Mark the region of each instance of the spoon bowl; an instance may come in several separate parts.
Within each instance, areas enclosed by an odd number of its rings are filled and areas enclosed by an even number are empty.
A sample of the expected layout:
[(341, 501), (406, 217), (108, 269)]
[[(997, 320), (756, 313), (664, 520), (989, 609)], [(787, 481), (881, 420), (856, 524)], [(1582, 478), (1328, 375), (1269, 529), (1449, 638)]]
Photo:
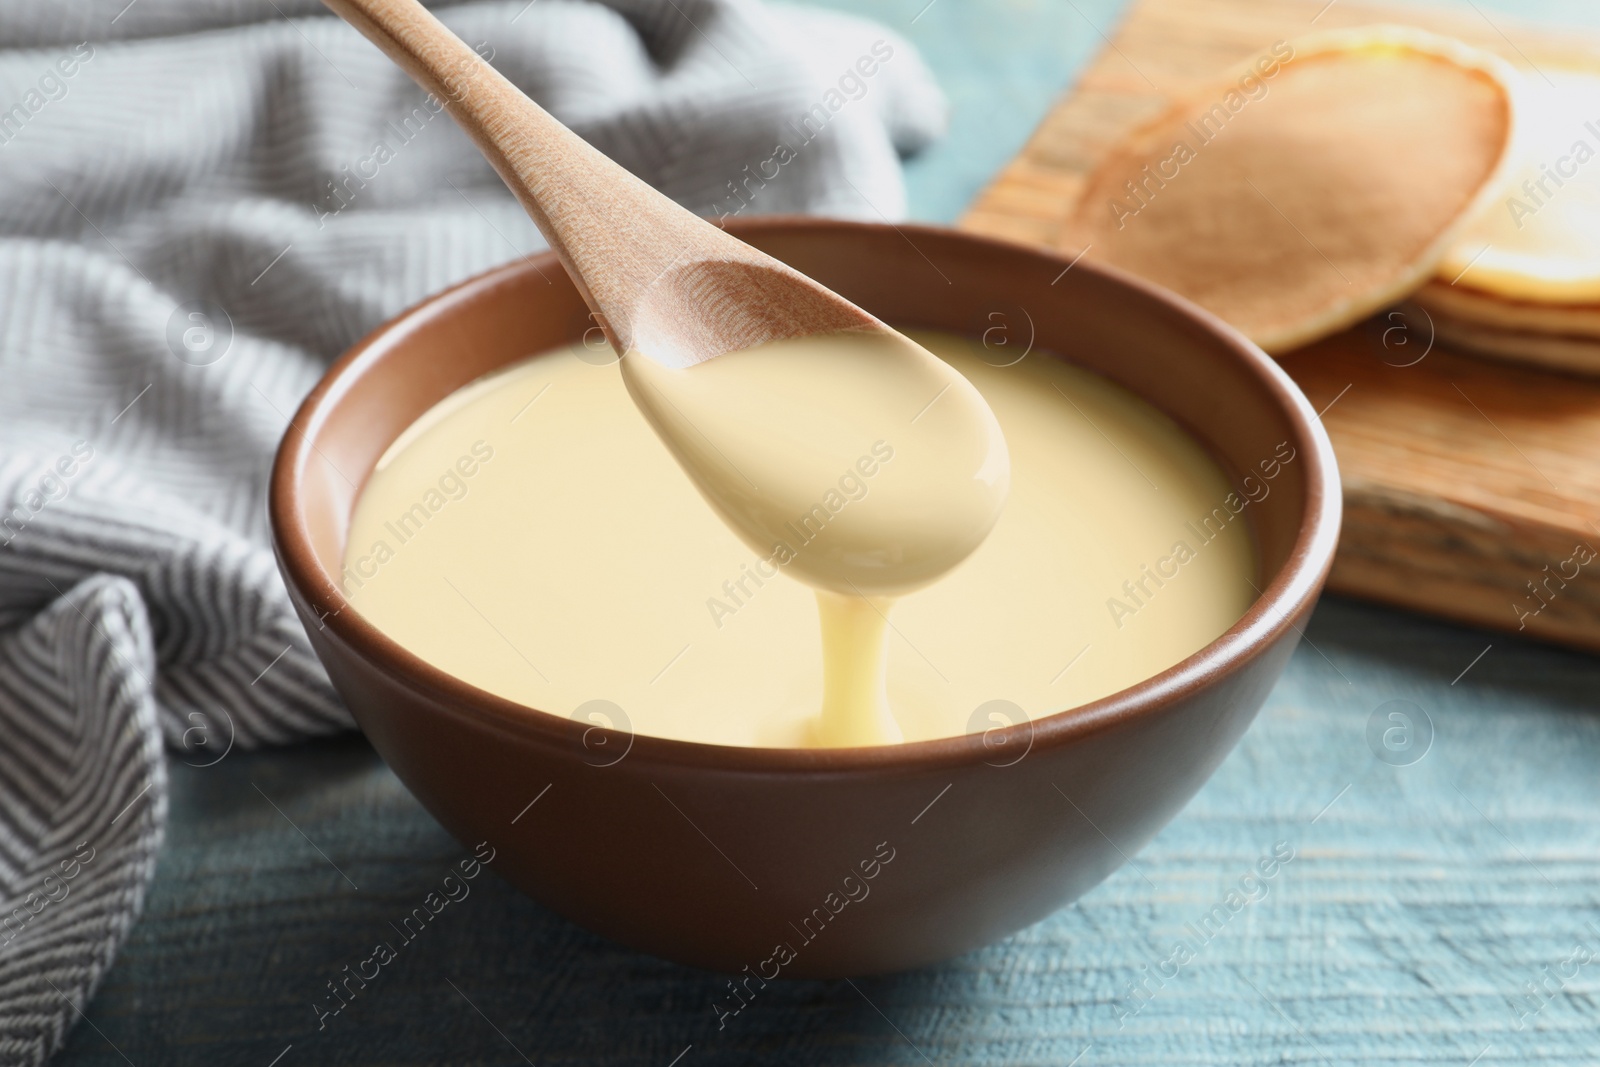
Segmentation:
[(631, 350), (667, 368), (687, 368), (723, 354), (755, 348), (762, 344), (802, 336), (852, 331), (891, 333), (887, 326), (806, 277), (775, 261), (771, 264), (744, 259), (700, 259), (671, 266), (646, 289), (632, 309), (630, 321)]

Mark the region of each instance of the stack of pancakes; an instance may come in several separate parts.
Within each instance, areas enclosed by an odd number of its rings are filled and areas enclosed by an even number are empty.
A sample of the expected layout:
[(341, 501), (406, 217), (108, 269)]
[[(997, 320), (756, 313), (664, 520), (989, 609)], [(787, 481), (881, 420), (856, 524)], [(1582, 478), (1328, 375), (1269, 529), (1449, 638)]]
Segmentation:
[(1600, 72), (1546, 70), (1527, 75), (1518, 88), (1518, 163), (1500, 196), (1473, 220), (1442, 261), (1438, 274), (1413, 297), (1430, 315), (1442, 340), (1472, 351), (1583, 372), (1600, 373)]
[(1066, 244), (1179, 292), (1234, 324), (1271, 353), (1298, 348), (1409, 298), (1428, 312), (1440, 337), (1472, 351), (1600, 373), (1600, 73), (1560, 72), (1524, 77), (1498, 58), (1457, 41), (1402, 27), (1377, 26), (1277, 44), (1218, 81), (1186, 94), (1114, 147), (1089, 176), (1066, 230)]

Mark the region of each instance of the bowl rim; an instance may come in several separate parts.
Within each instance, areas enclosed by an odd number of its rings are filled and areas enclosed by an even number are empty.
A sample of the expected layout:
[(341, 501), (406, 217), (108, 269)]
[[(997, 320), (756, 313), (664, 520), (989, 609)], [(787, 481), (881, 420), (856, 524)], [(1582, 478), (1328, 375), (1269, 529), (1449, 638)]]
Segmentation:
[[(1052, 748), (1155, 714), (1226, 675), (1235, 674), (1287, 635), (1314, 603), (1333, 563), (1343, 506), (1335, 455), (1320, 416), (1281, 366), (1235, 328), (1179, 295), (1113, 267), (1061, 256), (1051, 250), (938, 225), (858, 222), (840, 219), (778, 215), (733, 221), (728, 228), (739, 235), (769, 231), (858, 232), (970, 242), (1003, 254), (1031, 256), (1054, 276), (1068, 267), (1133, 291), (1204, 333), (1230, 352), (1278, 404), (1290, 423), (1293, 445), (1304, 461), (1306, 491), (1298, 532), (1283, 568), (1227, 631), (1183, 660), (1147, 679), (1091, 702), (1006, 727), (998, 739), (1004, 744), (1025, 743), (1025, 753)], [(545, 251), (490, 268), (414, 304), (371, 331), (330, 365), (287, 424), (270, 473), (268, 508), (274, 549), (287, 584), (327, 629), (352, 652), (410, 688), (427, 692), (447, 715), (469, 720), (497, 732), (579, 748), (590, 725), (482, 690), (425, 661), (382, 632), (344, 597), (335, 578), (318, 563), (298, 496), (299, 477), (333, 408), (400, 337), (458, 306), (532, 273), (561, 269), (556, 253)], [(630, 731), (617, 731), (628, 739), (627, 760), (741, 773), (798, 773), (931, 770), (984, 762), (994, 754), (970, 734), (877, 746), (814, 749), (735, 746), (658, 737)]]

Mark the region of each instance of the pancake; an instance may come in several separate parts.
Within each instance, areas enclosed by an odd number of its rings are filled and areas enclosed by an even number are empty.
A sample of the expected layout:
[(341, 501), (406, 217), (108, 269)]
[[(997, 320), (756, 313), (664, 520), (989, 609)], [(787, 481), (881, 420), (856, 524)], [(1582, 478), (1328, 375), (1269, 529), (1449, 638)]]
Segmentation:
[(1592, 71), (1546, 68), (1541, 76), (1527, 76), (1517, 88), (1519, 124), (1515, 163), (1508, 186), (1469, 225), (1441, 262), (1438, 273), (1446, 282), (1458, 279), (1483, 292), (1514, 300), (1552, 304), (1600, 304), (1600, 69)]
[(1593, 303), (1555, 304), (1500, 297), (1467, 285), (1464, 280), (1453, 286), (1436, 279), (1426, 284), (1414, 294), (1413, 300), (1436, 317), (1448, 318), (1464, 324), (1475, 323), (1496, 331), (1534, 334), (1580, 336), (1600, 340), (1600, 299)]
[(1448, 346), (1479, 355), (1590, 376), (1600, 375), (1600, 341), (1589, 338), (1501, 331), (1483, 327), (1479, 324), (1436, 320), (1437, 337)]
[(1177, 291), (1235, 325), (1268, 351), (1283, 352), (1335, 332), (1406, 296), (1428, 278), (1467, 224), (1496, 193), (1512, 154), (1514, 73), (1502, 60), (1454, 41), (1405, 28), (1378, 26), (1311, 37), (1264, 52), (1222, 80), (1190, 93), (1114, 147), (1090, 176), (1064, 231), (1064, 244)]
[(1439, 343), (1456, 350), (1503, 360), (1585, 375), (1600, 375), (1600, 337), (1591, 332), (1600, 324), (1600, 309), (1593, 309), (1594, 321), (1581, 324), (1592, 331), (1588, 334), (1525, 330), (1514, 327), (1486, 325), (1479, 320), (1459, 318), (1433, 302), (1425, 303), (1419, 297), (1411, 306), (1424, 310), (1432, 326), (1432, 333)]

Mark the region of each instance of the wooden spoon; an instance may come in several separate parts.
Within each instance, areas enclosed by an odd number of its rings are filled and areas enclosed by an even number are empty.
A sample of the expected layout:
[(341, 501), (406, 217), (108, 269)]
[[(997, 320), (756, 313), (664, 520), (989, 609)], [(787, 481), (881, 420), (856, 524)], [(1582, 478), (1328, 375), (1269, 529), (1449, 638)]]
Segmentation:
[[(948, 364), (827, 288), (695, 216), (605, 157), (536, 105), (414, 0), (324, 0), (440, 99), (482, 150), (557, 252), (621, 357), (622, 379), (643, 414), (713, 508), (751, 548), (807, 583), (847, 595), (896, 595), (934, 581), (974, 551), (997, 521), (1009, 488), (1009, 458), (1002, 430), (981, 394)], [(874, 454), (895, 458), (890, 473), (877, 475), (870, 497), (853, 472), (879, 469)], [(846, 508), (840, 486), (858, 485), (862, 499)]]
[(594, 149), (525, 95), (414, 0), (325, 0), (326, 5), (362, 32), (446, 106), (522, 204), (563, 263), (619, 354), (636, 349), (664, 366), (684, 367), (773, 340), (844, 330), (890, 331), (882, 322), (821, 285), (686, 210)]

